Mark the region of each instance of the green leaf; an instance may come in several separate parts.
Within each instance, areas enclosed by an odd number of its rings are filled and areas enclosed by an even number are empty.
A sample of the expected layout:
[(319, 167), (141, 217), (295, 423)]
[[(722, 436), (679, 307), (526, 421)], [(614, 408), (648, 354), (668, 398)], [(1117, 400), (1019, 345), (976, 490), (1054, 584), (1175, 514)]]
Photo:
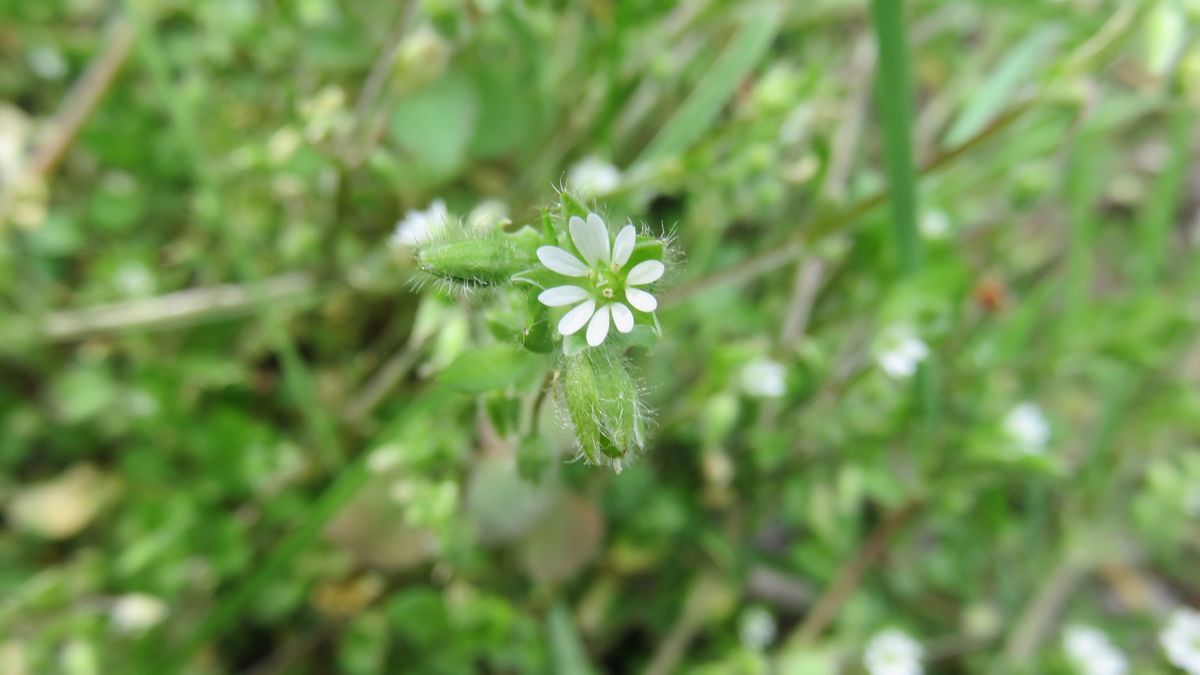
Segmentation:
[(555, 672), (565, 675), (591, 675), (595, 672), (589, 665), (584, 647), (567, 609), (561, 604), (556, 604), (551, 610), (546, 619), (546, 629), (549, 639)]
[(480, 393), (504, 388), (527, 380), (543, 366), (542, 359), (513, 345), (503, 344), (495, 344), (464, 353), (448, 366), (441, 376), (440, 381), (442, 385), (469, 393)]
[(713, 125), (725, 104), (734, 94), (738, 87), (767, 52), (780, 26), (780, 12), (768, 6), (752, 14), (685, 102), (675, 113), (636, 161), (640, 165), (684, 152)]
[(499, 436), (503, 437), (516, 432), (518, 427), (520, 414), (520, 401), (514, 397), (503, 393), (497, 393), (488, 397), (485, 401), (485, 408), (490, 422)]
[(487, 159), (515, 151), (528, 143), (537, 120), (537, 110), (529, 98), (529, 89), (520, 78), (520, 74), (507, 69), (496, 67), (486, 67), (475, 74), (475, 81), (481, 104), (477, 132), (471, 147), (472, 155)]
[(475, 133), (479, 110), (478, 96), (472, 81), (463, 74), (452, 74), (401, 100), (393, 113), (390, 126), (392, 138), (426, 170), (438, 178), (448, 177), (461, 168)]
[[(581, 218), (586, 218), (591, 210), (576, 197), (570, 193), (564, 190), (560, 195), (562, 209), (564, 222), (573, 216), (577, 216)], [(564, 232), (566, 231), (564, 226)]]
[(1048, 27), (1030, 35), (1010, 50), (996, 70), (981, 84), (972, 89), (972, 96), (956, 119), (945, 139), (946, 146), (957, 145), (974, 135), (1011, 102), (1020, 86), (1029, 82), (1042, 65), (1045, 54), (1056, 42), (1059, 33), (1055, 27)]

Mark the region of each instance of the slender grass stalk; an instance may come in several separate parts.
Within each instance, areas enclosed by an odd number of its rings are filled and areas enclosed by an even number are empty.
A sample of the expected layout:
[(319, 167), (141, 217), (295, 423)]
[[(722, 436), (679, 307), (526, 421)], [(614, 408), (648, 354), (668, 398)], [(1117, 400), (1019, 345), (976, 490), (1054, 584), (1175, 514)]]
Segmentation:
[[(880, 190), (840, 210), (815, 219), (793, 234), (780, 244), (740, 262), (716, 271), (706, 277), (678, 287), (664, 295), (659, 306), (668, 307), (677, 306), (716, 288), (745, 283), (779, 269), (804, 253), (811, 245), (839, 232), (852, 230), (857, 221), (887, 201), (887, 190)], [(931, 173), (942, 169), (965, 156), (1011, 126), (1033, 107), (1034, 99), (1029, 99), (1016, 104), (997, 117), (984, 128), (967, 140), (935, 156), (922, 164), (921, 173)]]
[(884, 156), (889, 188), (888, 198), (893, 224), (899, 271), (902, 277), (919, 270), (921, 262), (920, 240), (917, 225), (916, 167), (913, 158), (912, 130), (913, 124), (913, 104), (903, 1), (899, 0), (871, 0), (871, 15), (879, 50), (877, 84), (879, 111), (884, 134)]
[(1086, 310), (1093, 265), (1091, 250), (1095, 237), (1098, 224), (1093, 209), (1099, 184), (1096, 168), (1100, 146), (1100, 139), (1095, 131), (1085, 126), (1077, 138), (1073, 156), (1066, 182), (1066, 191), (1069, 201), (1070, 239), (1067, 255), (1067, 282), (1065, 308), (1069, 320), (1062, 323), (1063, 328), (1078, 325), (1079, 314)]
[[(892, 219), (899, 277), (903, 278), (918, 272), (922, 262), (921, 240), (917, 227), (917, 184), (918, 174), (913, 151), (913, 98), (903, 0), (871, 0), (871, 15), (878, 45), (877, 95), (884, 136), (885, 165), (888, 181), (888, 201)], [(923, 443), (928, 444), (934, 428), (938, 404), (932, 363), (927, 361), (917, 373), (915, 388), (924, 423)]]
[(635, 166), (644, 166), (658, 159), (684, 152), (698, 138), (710, 128), (725, 104), (735, 92), (738, 86), (763, 57), (772, 43), (781, 23), (780, 13), (774, 5), (764, 5), (761, 10), (751, 15), (681, 107), (676, 111), (635, 162)]
[(1161, 273), (1167, 257), (1167, 247), (1187, 169), (1195, 117), (1195, 111), (1186, 106), (1181, 105), (1171, 113), (1166, 133), (1169, 158), (1159, 178), (1152, 195), (1142, 215), (1139, 231), (1141, 235), (1140, 258), (1137, 272), (1137, 280), (1143, 292), (1147, 291)]
[(559, 602), (552, 606), (545, 620), (545, 628), (550, 648), (551, 657), (555, 672), (565, 675), (593, 675), (594, 671), (588, 661), (584, 647), (572, 620), (570, 613), (566, 606)]

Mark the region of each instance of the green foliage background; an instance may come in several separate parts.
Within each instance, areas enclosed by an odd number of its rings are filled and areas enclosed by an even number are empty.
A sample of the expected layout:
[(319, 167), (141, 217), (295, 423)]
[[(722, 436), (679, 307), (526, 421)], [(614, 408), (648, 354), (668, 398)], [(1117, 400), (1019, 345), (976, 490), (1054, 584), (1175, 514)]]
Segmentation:
[[(1191, 0), (1057, 0), (862, 2), (367, 0), (0, 0), (0, 136), (16, 139), (19, 172), (0, 162), (0, 673), (860, 673), (863, 644), (880, 628), (898, 626), (925, 644), (927, 672), (1068, 673), (1059, 630), (1076, 622), (1102, 627), (1141, 673), (1171, 673), (1154, 637), (1172, 607), (1200, 605), (1200, 384), (1195, 125), (1200, 96), (1199, 4)], [(632, 220), (674, 238), (687, 259), (671, 267), (659, 312), (665, 338), (628, 356), (656, 416), (643, 456), (619, 474), (578, 461), (558, 390), (542, 362), (512, 348), (523, 308), (502, 293), (452, 297), (417, 285), (410, 252), (386, 243), (397, 220), (439, 198), (460, 218), (486, 200), (502, 200), (514, 225), (538, 224), (573, 164), (592, 155), (621, 167), (621, 186), (593, 202), (614, 224)], [(892, 326), (912, 326), (931, 351), (915, 378), (890, 378), (876, 362)], [(1044, 410), (1052, 432), (1043, 452), (1023, 453), (1005, 431), (1006, 414), (1025, 401)], [(133, 593), (165, 602), (165, 616), (148, 629), (124, 628), (113, 610)], [(787, 367), (783, 397), (756, 397), (743, 368), (766, 357)], [(114, 77), (85, 78), (86, 69), (111, 56)]]

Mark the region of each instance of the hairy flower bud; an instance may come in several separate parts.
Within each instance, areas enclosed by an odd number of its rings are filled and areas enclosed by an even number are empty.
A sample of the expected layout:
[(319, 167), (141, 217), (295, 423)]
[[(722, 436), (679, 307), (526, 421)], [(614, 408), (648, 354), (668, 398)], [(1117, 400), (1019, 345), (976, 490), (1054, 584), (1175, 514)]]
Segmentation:
[(624, 461), (634, 450), (642, 448), (645, 413), (636, 384), (621, 359), (608, 350), (592, 349), (567, 358), (562, 370), (563, 390), (567, 409), (582, 452), (589, 462), (610, 464), (619, 472)]
[(417, 262), (422, 270), (443, 281), (466, 289), (507, 284), (514, 275), (536, 264), (536, 254), (528, 242), (529, 237), (521, 232), (510, 235), (492, 228), (487, 229), (465, 226), (451, 225), (442, 229), (428, 241), (420, 245), (417, 252)]

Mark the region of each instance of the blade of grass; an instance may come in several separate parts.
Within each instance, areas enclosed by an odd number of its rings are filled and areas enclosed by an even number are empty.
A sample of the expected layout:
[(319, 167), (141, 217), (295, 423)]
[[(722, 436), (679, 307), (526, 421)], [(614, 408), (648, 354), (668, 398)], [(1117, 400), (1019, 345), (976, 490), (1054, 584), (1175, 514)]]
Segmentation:
[(888, 184), (888, 198), (893, 224), (899, 271), (902, 277), (919, 270), (921, 261), (920, 241), (916, 221), (917, 205), (916, 188), (917, 174), (913, 159), (911, 131), (913, 126), (912, 95), (903, 2), (899, 0), (872, 0), (871, 7), (872, 21), (879, 47), (879, 67), (877, 78), (879, 110), (884, 136), (884, 155)]
[(780, 12), (774, 6), (766, 5), (751, 15), (682, 106), (676, 111), (634, 163), (634, 171), (648, 166), (657, 160), (684, 152), (705, 132), (710, 128), (724, 106), (744, 79), (763, 57), (772, 43), (781, 23)]
[(1137, 270), (1137, 280), (1143, 292), (1147, 291), (1164, 268), (1167, 249), (1186, 172), (1191, 145), (1195, 112), (1184, 105), (1172, 111), (1167, 132), (1167, 147), (1170, 155), (1142, 215), (1139, 230), (1141, 236), (1140, 253), (1140, 263)]
[[(1066, 194), (1069, 200), (1070, 239), (1067, 255), (1067, 270), (1065, 308), (1067, 319), (1060, 324), (1064, 329), (1080, 325), (1079, 318), (1087, 309), (1093, 265), (1091, 249), (1094, 241), (1098, 225), (1094, 207), (1100, 184), (1097, 166), (1103, 141), (1097, 132), (1086, 124), (1077, 137), (1071, 164), (1066, 179)], [(1061, 338), (1068, 339), (1068, 335), (1064, 332)]]
[[(710, 290), (723, 286), (741, 284), (778, 269), (802, 254), (808, 246), (838, 232), (849, 228), (853, 223), (884, 203), (888, 194), (886, 190), (880, 190), (841, 210), (819, 217), (784, 241), (746, 260), (719, 270), (706, 277), (676, 288), (664, 295), (659, 306), (670, 307), (684, 303)], [(921, 173), (931, 173), (944, 168), (985, 143), (1012, 125), (1031, 109), (1034, 99), (1028, 99), (1010, 108), (965, 142), (938, 154), (922, 165)]]
[(563, 604), (557, 602), (551, 609), (546, 618), (546, 632), (555, 673), (566, 675), (593, 675), (594, 671), (590, 666), (584, 648), (569, 612)]
[[(899, 0), (871, 0), (871, 15), (878, 45), (877, 95), (884, 136), (884, 155), (888, 184), (888, 200), (892, 217), (899, 276), (903, 278), (918, 272), (922, 262), (921, 240), (917, 227), (917, 172), (913, 150), (913, 99), (903, 1)], [(936, 423), (938, 407), (933, 359), (927, 359), (921, 366), (915, 379), (915, 389), (923, 422), (921, 443), (928, 448)]]
[(1005, 103), (1013, 98), (1015, 92), (1035, 74), (1046, 52), (1057, 40), (1059, 33), (1057, 27), (1051, 26), (1035, 32), (1019, 43), (1008, 52), (992, 74), (980, 85), (974, 88), (970, 100), (965, 104), (945, 138), (945, 142), (951, 145), (958, 144), (976, 133), (1004, 107)]

